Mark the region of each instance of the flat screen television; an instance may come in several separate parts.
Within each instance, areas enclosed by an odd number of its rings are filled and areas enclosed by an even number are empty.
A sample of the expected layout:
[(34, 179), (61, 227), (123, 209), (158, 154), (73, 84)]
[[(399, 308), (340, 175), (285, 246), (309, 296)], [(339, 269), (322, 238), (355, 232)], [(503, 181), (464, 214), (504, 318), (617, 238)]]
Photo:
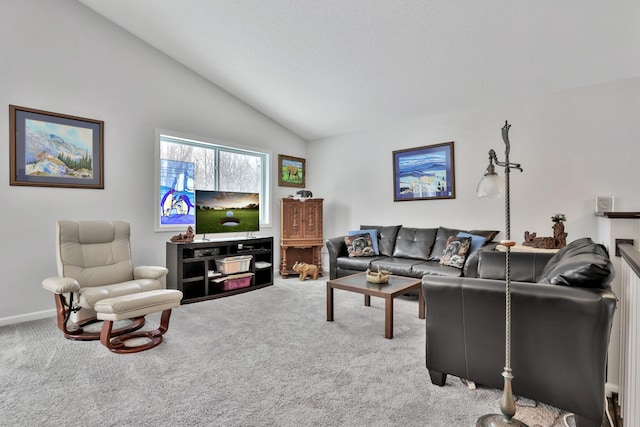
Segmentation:
[(250, 232), (259, 231), (260, 221), (259, 193), (253, 193), (222, 191), (195, 190), (195, 222), (196, 234), (208, 234), (238, 232)]

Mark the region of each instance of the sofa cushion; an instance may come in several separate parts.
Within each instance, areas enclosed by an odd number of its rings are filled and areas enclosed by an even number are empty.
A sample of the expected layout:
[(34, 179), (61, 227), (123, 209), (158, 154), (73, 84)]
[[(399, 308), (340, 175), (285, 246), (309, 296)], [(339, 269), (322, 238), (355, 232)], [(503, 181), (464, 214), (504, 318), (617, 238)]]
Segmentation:
[(368, 268), (370, 268), (370, 263), (374, 260), (387, 258), (385, 257), (353, 257), (343, 256), (337, 258), (336, 263), (338, 268), (352, 270), (364, 271)]
[(370, 235), (373, 249), (375, 255), (379, 255), (378, 238), (378, 233), (377, 229), (373, 228), (375, 229), (369, 229), (353, 230), (348, 232), (348, 235), (353, 235), (367, 233)]
[(469, 230), (468, 232), (469, 234), (481, 236), (486, 238), (488, 242), (492, 241), (500, 232), (501, 231), (495, 230)]
[(441, 265), (439, 261), (425, 261), (418, 264), (414, 264), (412, 267), (412, 277), (421, 278), (426, 275), (447, 276), (454, 277), (458, 277), (462, 276), (463, 270), (458, 268), (442, 265)]
[(436, 237), (437, 229), (435, 228), (428, 229), (422, 228), (401, 227), (397, 234), (395, 248), (393, 254), (394, 257), (409, 258), (424, 260), (428, 260)]
[(350, 235), (344, 237), (345, 243), (349, 257), (367, 257), (375, 255), (374, 250), (372, 245), (371, 236), (367, 233), (363, 233), (361, 234)]
[(440, 260), (440, 264), (462, 269), (467, 257), (470, 252), (471, 241), (471, 237), (464, 237), (450, 236), (447, 241), (447, 245)]
[(582, 238), (570, 243), (556, 253), (546, 265), (539, 283), (580, 287), (585, 288), (596, 288), (609, 289), (614, 275), (608, 252), (603, 245), (595, 243), (589, 238)]
[(371, 262), (371, 270), (377, 271), (378, 267), (384, 270), (390, 271), (392, 274), (410, 277), (412, 276), (412, 269), (413, 265), (420, 263), (422, 261), (408, 258), (386, 257), (388, 258), (378, 259)]
[(396, 238), (398, 231), (401, 227), (401, 225), (393, 226), (371, 226), (361, 225), (361, 230), (372, 229), (378, 229), (378, 237), (379, 253), (380, 255), (389, 256), (389, 257), (393, 255), (393, 251), (395, 246)]
[(451, 229), (443, 227), (439, 227), (437, 233), (435, 242), (430, 255), (429, 260), (439, 261), (444, 253), (447, 245), (447, 240), (452, 236), (456, 236), (459, 232), (464, 230), (455, 229)]

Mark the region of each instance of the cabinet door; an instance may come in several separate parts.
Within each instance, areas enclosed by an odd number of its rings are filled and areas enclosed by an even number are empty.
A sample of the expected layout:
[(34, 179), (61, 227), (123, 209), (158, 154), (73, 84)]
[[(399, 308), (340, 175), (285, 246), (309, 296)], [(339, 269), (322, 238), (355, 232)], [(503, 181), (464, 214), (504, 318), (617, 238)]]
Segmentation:
[(303, 214), (302, 203), (297, 201), (284, 201), (282, 208), (282, 238), (291, 239), (299, 239), (303, 237)]
[(311, 200), (303, 203), (304, 230), (303, 231), (304, 237), (311, 238), (322, 238), (322, 201)]

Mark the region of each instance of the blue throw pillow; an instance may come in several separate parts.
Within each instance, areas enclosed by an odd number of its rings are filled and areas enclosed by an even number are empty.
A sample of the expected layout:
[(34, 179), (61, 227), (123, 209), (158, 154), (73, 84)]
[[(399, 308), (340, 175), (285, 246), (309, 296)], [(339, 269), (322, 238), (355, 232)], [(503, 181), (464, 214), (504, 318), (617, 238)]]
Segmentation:
[(373, 249), (375, 255), (379, 255), (378, 238), (378, 233), (376, 229), (366, 229), (364, 230), (353, 230), (348, 232), (348, 235), (351, 236), (366, 233), (370, 235)]
[(486, 242), (487, 240), (485, 237), (481, 236), (474, 235), (467, 233), (463, 232), (459, 232), (456, 237), (466, 237), (471, 238), (471, 244), (470, 248), (469, 253), (471, 253), (483, 246)]

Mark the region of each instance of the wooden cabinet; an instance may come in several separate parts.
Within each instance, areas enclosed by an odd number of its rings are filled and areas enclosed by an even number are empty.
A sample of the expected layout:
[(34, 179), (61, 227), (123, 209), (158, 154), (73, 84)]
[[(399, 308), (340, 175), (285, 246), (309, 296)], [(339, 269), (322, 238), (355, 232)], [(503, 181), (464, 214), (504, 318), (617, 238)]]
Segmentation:
[[(273, 237), (259, 238), (203, 241), (188, 243), (166, 242), (166, 266), (169, 271), (167, 279), (167, 289), (177, 289), (183, 292), (182, 304), (223, 297), (265, 287), (273, 284)], [(248, 259), (249, 255), (251, 260), (238, 263), (236, 268), (234, 259)], [(235, 267), (228, 268), (226, 273), (221, 265)]]
[(323, 244), (323, 199), (314, 198), (312, 199), (298, 200), (290, 198), (283, 198), (281, 202), (280, 224), (281, 228), (280, 253), (281, 257), (280, 268), (281, 275), (286, 278), (290, 275), (299, 275), (291, 269), (296, 262), (303, 262), (317, 265), (320, 276), (322, 274), (321, 251)]

